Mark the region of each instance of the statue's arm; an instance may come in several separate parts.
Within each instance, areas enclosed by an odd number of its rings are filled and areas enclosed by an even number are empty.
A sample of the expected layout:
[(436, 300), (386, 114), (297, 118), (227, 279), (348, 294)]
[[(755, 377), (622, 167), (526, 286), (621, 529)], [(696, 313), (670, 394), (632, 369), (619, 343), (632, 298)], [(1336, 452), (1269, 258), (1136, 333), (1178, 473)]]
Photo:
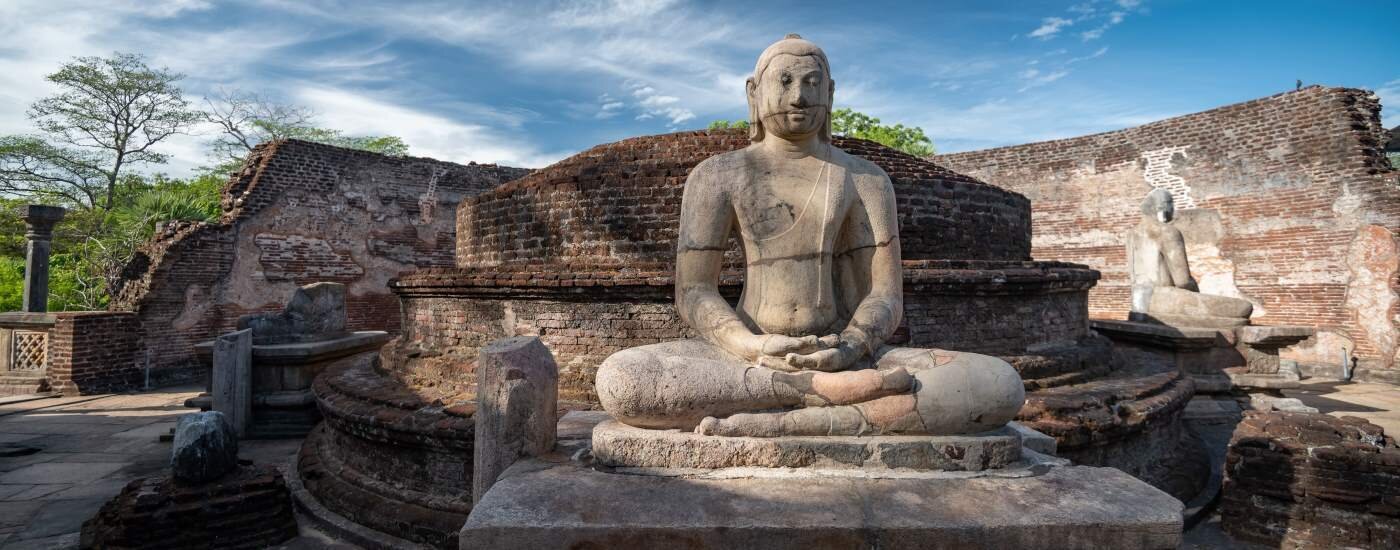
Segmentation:
[(1189, 265), (1185, 247), (1184, 238), (1180, 231), (1172, 227), (1167, 238), (1163, 239), (1162, 254), (1166, 261), (1173, 285), (1186, 290), (1197, 291), (1197, 284), (1190, 274)]
[(681, 318), (707, 340), (750, 361), (756, 360), (759, 354), (754, 342), (756, 338), (718, 291), (718, 283), (729, 238), (735, 222), (735, 212), (727, 194), (710, 169), (703, 164), (692, 171), (685, 184), (681, 206), (675, 281), (676, 306)]
[(859, 202), (856, 207), (857, 218), (851, 229), (863, 230), (861, 224), (867, 227), (872, 238), (857, 249), (846, 252), (853, 255), (856, 267), (868, 266), (870, 290), (856, 308), (847, 326), (840, 335), (841, 342), (855, 348), (863, 354), (872, 354), (892, 336), (902, 320), (903, 305), (901, 251), (898, 236), (898, 221), (893, 187), (888, 177), (881, 174), (877, 176), (867, 176), (856, 185)]

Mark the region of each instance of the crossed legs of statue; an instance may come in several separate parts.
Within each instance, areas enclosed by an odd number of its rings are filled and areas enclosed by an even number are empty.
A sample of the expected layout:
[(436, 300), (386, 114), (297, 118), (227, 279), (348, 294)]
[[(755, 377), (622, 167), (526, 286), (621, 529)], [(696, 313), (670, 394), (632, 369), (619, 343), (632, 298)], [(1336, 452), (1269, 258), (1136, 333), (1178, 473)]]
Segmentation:
[(597, 379), (598, 392), (605, 409), (622, 422), (636, 427), (693, 429), (707, 435), (774, 437), (787, 435), (952, 434), (973, 433), (997, 428), (1014, 418), (1024, 401), (1024, 391), (1018, 375), (1008, 363), (989, 356), (932, 349), (885, 347), (849, 370), (833, 373), (807, 371), (791, 373), (750, 365), (704, 340), (683, 340), (627, 349), (608, 358), (600, 368)]

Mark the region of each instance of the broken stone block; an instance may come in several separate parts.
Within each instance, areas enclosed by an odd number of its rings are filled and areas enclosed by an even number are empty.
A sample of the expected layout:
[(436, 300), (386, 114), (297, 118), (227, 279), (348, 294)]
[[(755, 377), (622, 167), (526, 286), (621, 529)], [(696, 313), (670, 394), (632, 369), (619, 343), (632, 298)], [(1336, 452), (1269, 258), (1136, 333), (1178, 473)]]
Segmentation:
[(474, 450), (473, 485), (473, 501), (479, 501), (500, 474), (520, 457), (541, 455), (553, 449), (556, 437), (558, 369), (551, 353), (537, 337), (512, 337), (494, 341), (480, 350), (477, 370), (479, 379)]
[(346, 324), (345, 285), (338, 283), (323, 282), (310, 284), (297, 289), (282, 312), (274, 314), (254, 314), (240, 317), (237, 324), (239, 329), (253, 329), (253, 343), (259, 345), (270, 345), (317, 341), (344, 337)]
[(182, 416), (177, 423), (172, 447), (171, 460), (172, 476), (178, 480), (190, 483), (202, 483), (215, 480), (237, 467), (238, 442), (234, 431), (224, 414), (217, 411), (208, 411)]

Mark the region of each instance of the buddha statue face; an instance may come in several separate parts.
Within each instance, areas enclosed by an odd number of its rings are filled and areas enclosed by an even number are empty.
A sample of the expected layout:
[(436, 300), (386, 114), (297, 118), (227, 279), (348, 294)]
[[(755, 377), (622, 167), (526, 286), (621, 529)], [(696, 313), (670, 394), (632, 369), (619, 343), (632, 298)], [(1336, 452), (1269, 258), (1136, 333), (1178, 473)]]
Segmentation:
[(749, 108), (750, 138), (755, 142), (761, 142), (769, 131), (788, 141), (816, 137), (827, 142), (831, 141), (830, 119), (834, 86), (826, 56), (819, 47), (795, 34), (791, 34), (771, 45), (759, 56), (754, 73), (747, 81), (746, 89)]
[(1174, 218), (1174, 200), (1171, 194), (1167, 191), (1160, 189), (1155, 189), (1147, 195), (1141, 207), (1142, 212), (1144, 216), (1154, 219), (1162, 223), (1170, 223)]
[(831, 103), (832, 83), (823, 64), (816, 57), (781, 54), (774, 57), (762, 73), (748, 84), (749, 100), (763, 126), (764, 130), (784, 139), (793, 140), (805, 138), (817, 134), (827, 125)]

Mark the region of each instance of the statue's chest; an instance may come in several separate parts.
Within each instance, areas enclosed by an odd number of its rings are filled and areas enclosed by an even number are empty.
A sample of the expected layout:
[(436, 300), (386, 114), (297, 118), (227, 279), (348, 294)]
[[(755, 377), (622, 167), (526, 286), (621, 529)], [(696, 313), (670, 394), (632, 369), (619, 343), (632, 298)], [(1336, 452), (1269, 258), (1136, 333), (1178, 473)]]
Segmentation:
[(840, 200), (840, 182), (787, 176), (757, 175), (738, 195), (735, 207), (742, 233), (750, 242), (763, 242), (796, 235), (808, 235), (803, 241), (810, 241), (823, 232), (824, 226), (832, 223), (841, 209)]

